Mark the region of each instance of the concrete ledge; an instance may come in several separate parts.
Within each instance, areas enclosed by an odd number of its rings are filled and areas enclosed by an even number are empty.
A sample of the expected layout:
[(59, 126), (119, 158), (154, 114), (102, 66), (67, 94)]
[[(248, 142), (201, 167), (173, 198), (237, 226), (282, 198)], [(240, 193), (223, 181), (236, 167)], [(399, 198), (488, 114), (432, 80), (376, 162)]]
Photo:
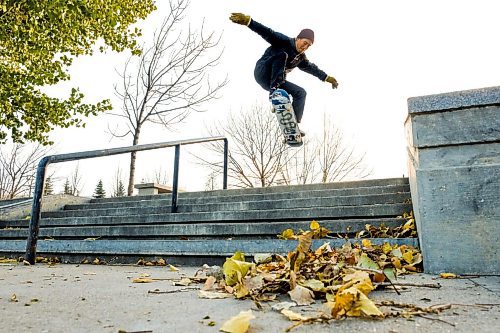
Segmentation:
[[(90, 198), (76, 196), (63, 194), (57, 194), (51, 195), (43, 196), (42, 201), (42, 212), (45, 212), (61, 210), (63, 209), (65, 205), (72, 204), (84, 204), (90, 202)], [(25, 202), (22, 202), (18, 205), (12, 207), (6, 208), (0, 208), (0, 220), (5, 220), (26, 219), (26, 223), (29, 223), (29, 217), (31, 214), (32, 200), (25, 200)]]
[(436, 273), (450, 271), (460, 274), (500, 274), (499, 248), (500, 228), (500, 87), (488, 88), (413, 98), (408, 99), (409, 114), (405, 124), (407, 129), (410, 185), (420, 245), (424, 260), (424, 270), (429, 273)]
[(140, 184), (136, 184), (135, 183), (134, 188), (138, 189), (139, 192), (138, 195), (153, 195), (167, 193), (172, 193), (172, 187), (169, 186), (156, 183), (142, 183)]
[(408, 98), (408, 108), (409, 114), (414, 114), (424, 112), (435, 112), (441, 110), (445, 110), (463, 108), (474, 106), (483, 106), (496, 104), (500, 104), (500, 86), (484, 88), (477, 89), (453, 92), (438, 94)]

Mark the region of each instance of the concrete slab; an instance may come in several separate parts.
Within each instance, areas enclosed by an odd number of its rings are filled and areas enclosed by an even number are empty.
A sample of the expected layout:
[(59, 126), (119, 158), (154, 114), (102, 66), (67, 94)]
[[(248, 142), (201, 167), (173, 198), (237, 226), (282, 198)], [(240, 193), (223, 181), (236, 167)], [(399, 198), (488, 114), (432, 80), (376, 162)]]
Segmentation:
[[(252, 301), (229, 299), (216, 300), (198, 299), (197, 290), (180, 291), (188, 287), (174, 287), (169, 279), (143, 284), (132, 283), (131, 279), (145, 272), (153, 278), (170, 279), (193, 275), (198, 267), (180, 267), (180, 272), (171, 272), (165, 267), (75, 265), (46, 265), (26, 266), (15, 264), (1, 264), (0, 269), (0, 310), (2, 314), (1, 332), (117, 332), (121, 330), (129, 332), (217, 332), (226, 320), (244, 310), (252, 309), (256, 318), (252, 320), (248, 333), (267, 332), (284, 332), (292, 323), (265, 304), (262, 311), (257, 310)], [(420, 274), (406, 277), (404, 282), (423, 283), (441, 283), (442, 289), (411, 288), (398, 295), (392, 291), (376, 291), (369, 295), (374, 300), (389, 300), (426, 306), (453, 303), (452, 308), (438, 315), (427, 315), (428, 319), (416, 317), (412, 319), (394, 318), (377, 321), (353, 318), (324, 324), (307, 325), (296, 328), (292, 332), (410, 332), (497, 332), (500, 325), (500, 276), (495, 276), (450, 280), (436, 279), (436, 276)], [(314, 312), (322, 306), (318, 303), (311, 306), (292, 308), (304, 314)], [(147, 291), (155, 289), (162, 291), (177, 291), (167, 294), (152, 294)], [(10, 301), (14, 293), (18, 302)], [(209, 321), (214, 321), (216, 326), (208, 326)], [(188, 288), (197, 288), (201, 285), (193, 285)]]

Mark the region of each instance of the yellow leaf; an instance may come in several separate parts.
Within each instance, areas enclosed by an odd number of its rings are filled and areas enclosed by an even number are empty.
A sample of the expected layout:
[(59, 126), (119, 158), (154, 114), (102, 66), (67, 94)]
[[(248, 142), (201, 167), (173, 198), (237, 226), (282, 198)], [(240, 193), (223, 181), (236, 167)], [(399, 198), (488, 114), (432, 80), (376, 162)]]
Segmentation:
[(229, 293), (218, 292), (214, 292), (210, 291), (200, 290), (198, 294), (199, 299), (200, 298), (211, 299), (221, 299), (226, 298), (233, 297), (233, 295)]
[(134, 283), (150, 283), (154, 281), (152, 278), (135, 278), (131, 281)]
[(169, 265), (169, 270), (173, 272), (175, 271), (179, 271), (179, 269), (174, 266), (170, 264)]
[(362, 242), (362, 246), (365, 247), (372, 247), (372, 244), (370, 240), (368, 239), (363, 239)]
[(310, 229), (312, 230), (316, 230), (320, 228), (320, 227), (319, 223), (315, 220), (313, 220), (310, 225)]
[(16, 259), (4, 258), (0, 258), (0, 263), (4, 264), (5, 263), (17, 263), (17, 260)]
[(238, 298), (242, 298), (250, 294), (248, 289), (243, 282), (241, 283), (237, 283), (234, 288), (235, 292), (235, 297)]
[(310, 317), (307, 317), (293, 311), (286, 309), (284, 309), (280, 312), (284, 315), (290, 320), (293, 321), (305, 321), (310, 319)]
[(288, 295), (289, 293), (291, 299), (299, 305), (308, 305), (314, 303), (313, 292), (309, 289), (299, 285), (297, 285), (294, 289), (288, 292)]
[(250, 320), (255, 318), (251, 309), (247, 311), (242, 311), (237, 315), (231, 318), (222, 325), (220, 331), (228, 333), (246, 333), (250, 325)]
[(234, 257), (241, 258), (241, 256), (236, 256), (236, 254), (231, 258), (227, 258), (223, 266), (223, 272), (225, 277), (225, 281), (228, 286), (233, 286), (237, 283), (242, 281), (240, 280), (245, 277), (249, 270), (253, 265), (252, 263), (247, 263), (247, 262), (234, 259)]
[(453, 279), (457, 278), (457, 275), (453, 273), (441, 273), (440, 276), (441, 278), (446, 279)]
[(353, 286), (353, 287), (343, 290), (339, 290), (335, 298), (335, 304), (332, 310), (332, 314), (336, 319), (344, 315), (355, 317), (363, 316), (374, 317), (381, 317), (384, 315), (369, 298), (357, 288)]
[(186, 277), (182, 278), (178, 281), (174, 281), (173, 285), (176, 286), (189, 286), (192, 282), (192, 280)]
[(296, 239), (296, 237), (293, 230), (291, 229), (285, 229), (279, 236), (278, 234), (278, 238), (286, 240), (289, 240)]
[(346, 275), (344, 278), (345, 283), (339, 290), (339, 292), (346, 289), (353, 287), (361, 291), (363, 294), (368, 295), (374, 288), (368, 273), (363, 271), (355, 271), (354, 273)]
[(408, 251), (403, 254), (403, 258), (407, 263), (412, 264), (413, 262), (413, 256), (412, 251)]
[(385, 242), (382, 247), (382, 250), (384, 254), (387, 254), (391, 252), (392, 251), (392, 247), (389, 243)]

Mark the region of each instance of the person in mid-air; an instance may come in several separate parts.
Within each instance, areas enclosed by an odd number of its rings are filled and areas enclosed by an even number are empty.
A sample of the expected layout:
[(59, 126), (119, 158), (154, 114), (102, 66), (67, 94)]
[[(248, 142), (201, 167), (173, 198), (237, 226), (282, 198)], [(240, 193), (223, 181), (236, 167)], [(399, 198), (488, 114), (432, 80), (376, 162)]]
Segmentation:
[(279, 88), (284, 90), (293, 97), (293, 101), (292, 106), (296, 115), (297, 123), (301, 122), (305, 104), (306, 92), (303, 88), (293, 83), (286, 80), (286, 74), (290, 72), (293, 68), (297, 67), (303, 71), (331, 84), (333, 89), (338, 88), (338, 83), (334, 77), (328, 75), (314, 64), (308, 60), (304, 52), (314, 43), (314, 32), (310, 29), (304, 29), (294, 38), (289, 37), (281, 33), (275, 31), (254, 20), (250, 16), (240, 13), (232, 13), (230, 20), (235, 23), (248, 26), (251, 30), (255, 32), (268, 42), (271, 46), (267, 48), (261, 58), (257, 61), (254, 72), (254, 76), (258, 84), (270, 93), (270, 98), (275, 90)]

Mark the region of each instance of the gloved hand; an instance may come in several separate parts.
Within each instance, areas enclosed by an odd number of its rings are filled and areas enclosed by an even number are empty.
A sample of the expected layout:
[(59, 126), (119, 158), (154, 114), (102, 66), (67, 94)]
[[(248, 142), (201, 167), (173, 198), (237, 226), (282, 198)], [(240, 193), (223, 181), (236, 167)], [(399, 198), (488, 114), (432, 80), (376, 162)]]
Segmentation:
[(232, 13), (230, 17), (230, 20), (235, 23), (243, 25), (248, 25), (250, 22), (251, 17), (242, 13)]
[(338, 87), (338, 83), (336, 79), (335, 78), (331, 76), (327, 76), (327, 78), (325, 80), (326, 82), (331, 83), (333, 89), (337, 88)]

